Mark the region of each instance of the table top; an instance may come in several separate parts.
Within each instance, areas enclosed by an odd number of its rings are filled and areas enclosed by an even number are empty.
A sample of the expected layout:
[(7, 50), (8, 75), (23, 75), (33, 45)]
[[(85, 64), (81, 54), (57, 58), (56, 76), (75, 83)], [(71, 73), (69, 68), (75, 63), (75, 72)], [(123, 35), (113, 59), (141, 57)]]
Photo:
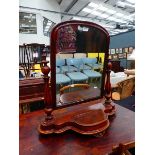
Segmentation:
[(117, 145), (121, 142), (127, 142), (135, 140), (135, 113), (127, 109), (116, 104), (116, 116), (110, 119), (111, 123), (109, 128), (106, 132), (103, 137), (97, 137), (91, 136), (81, 135), (72, 131), (68, 131), (64, 133), (60, 134), (46, 135), (39, 135), (37, 128), (40, 122), (44, 117), (44, 112), (43, 110), (20, 115), (19, 124), (19, 141), (20, 139), (19, 147), (20, 155), (76, 155), (103, 155), (109, 152), (111, 152), (112, 148), (112, 146)]

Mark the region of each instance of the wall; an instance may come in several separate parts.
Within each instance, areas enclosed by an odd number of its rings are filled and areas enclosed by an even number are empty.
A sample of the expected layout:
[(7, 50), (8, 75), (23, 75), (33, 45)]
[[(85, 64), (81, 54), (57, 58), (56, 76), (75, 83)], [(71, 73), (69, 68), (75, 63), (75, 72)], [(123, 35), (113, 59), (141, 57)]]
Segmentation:
[[(19, 34), (19, 44), (22, 45), (24, 43), (37, 43), (49, 45), (50, 44), (50, 40), (49, 37), (44, 36), (43, 31), (43, 17), (45, 17), (52, 21), (56, 23), (60, 23), (61, 22), (61, 18), (59, 14), (58, 14), (47, 12), (31, 9), (20, 8), (19, 11), (21, 12), (25, 12), (34, 13), (36, 14), (37, 26), (37, 34)], [(56, 0), (33, 0), (31, 1), (27, 0), (20, 0), (19, 2), (19, 6), (23, 6), (28, 7), (42, 9), (56, 11), (60, 11), (60, 7)]]
[(113, 48), (121, 48), (128, 47), (132, 46), (135, 47), (135, 31), (136, 30), (132, 31), (120, 34), (113, 36), (110, 37), (110, 49)]

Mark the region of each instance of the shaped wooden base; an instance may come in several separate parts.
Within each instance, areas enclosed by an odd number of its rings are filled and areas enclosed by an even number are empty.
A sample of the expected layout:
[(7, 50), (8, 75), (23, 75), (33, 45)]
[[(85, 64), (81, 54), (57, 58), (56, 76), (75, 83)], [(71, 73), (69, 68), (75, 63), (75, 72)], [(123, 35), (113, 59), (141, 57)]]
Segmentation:
[(112, 116), (115, 115), (116, 111), (115, 105), (113, 101), (110, 99), (111, 100), (107, 100), (103, 103), (105, 107), (105, 112), (108, 116)]
[(52, 114), (53, 118), (44, 120), (38, 128), (39, 133), (44, 134), (61, 133), (67, 130), (72, 130), (78, 133), (88, 135), (94, 135), (98, 133), (102, 133), (109, 127), (109, 123), (108, 116), (105, 112), (105, 108), (101, 100), (95, 100), (97, 101), (93, 101), (77, 105), (60, 109), (58, 110), (54, 110)]

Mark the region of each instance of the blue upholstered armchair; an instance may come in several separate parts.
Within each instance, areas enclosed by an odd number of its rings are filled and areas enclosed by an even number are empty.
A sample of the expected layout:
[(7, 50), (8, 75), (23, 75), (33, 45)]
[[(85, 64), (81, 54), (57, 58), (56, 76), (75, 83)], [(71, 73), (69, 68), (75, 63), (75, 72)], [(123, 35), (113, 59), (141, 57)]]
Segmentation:
[(71, 72), (71, 70), (68, 71), (70, 72), (66, 74), (71, 78), (72, 82), (72, 83), (77, 82), (86, 81), (87, 83), (88, 78), (89, 77), (79, 71), (82, 69), (83, 69), (83, 61), (82, 63), (81, 59), (75, 59), (69, 58), (71, 59), (67, 59), (67, 65), (70, 66), (75, 66), (77, 68), (77, 72)]
[(103, 65), (102, 64), (98, 64), (97, 62), (97, 58), (83, 58), (84, 65), (85, 64), (89, 66), (93, 69), (95, 70), (96, 69), (102, 69), (103, 67)]
[(62, 66), (65, 65), (65, 59), (56, 59), (56, 84), (58, 85), (65, 84), (67, 84), (65, 83), (70, 84), (71, 80), (69, 77), (64, 74), (62, 74), (63, 70), (62, 72)]
[(86, 64), (89, 64), (87, 65), (91, 66), (92, 69), (85, 69), (84, 68), (83, 73), (88, 76), (90, 80), (94, 79), (95, 77), (96, 79), (99, 78), (99, 80), (100, 84), (101, 82), (101, 75), (102, 77), (101, 73), (98, 72), (93, 70), (94, 68), (95, 63), (96, 65), (96, 60), (95, 59), (97, 58), (83, 58), (82, 60), (84, 65), (87, 66)]

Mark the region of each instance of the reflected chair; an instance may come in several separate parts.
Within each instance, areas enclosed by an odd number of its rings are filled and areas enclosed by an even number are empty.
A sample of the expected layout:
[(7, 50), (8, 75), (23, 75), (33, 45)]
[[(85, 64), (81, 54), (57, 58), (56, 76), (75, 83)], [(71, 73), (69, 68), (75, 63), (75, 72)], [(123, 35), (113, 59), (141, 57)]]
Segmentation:
[(130, 78), (126, 78), (126, 79), (121, 81), (117, 83), (117, 87), (115, 92), (112, 93), (112, 99), (115, 100), (121, 100), (126, 98), (132, 95), (135, 89), (135, 77), (128, 77)]
[(63, 73), (72, 72), (78, 71), (77, 67), (74, 66), (74, 64), (70, 64), (70, 61), (74, 59), (75, 58), (70, 58), (66, 59), (66, 61), (67, 65), (62, 66), (62, 71)]
[[(71, 82), (71, 79), (64, 74), (62, 72), (62, 67), (65, 63), (65, 59), (56, 59), (56, 84), (58, 85), (67, 84)], [(59, 67), (61, 68), (58, 68)]]
[(65, 84), (68, 83), (68, 85), (71, 81), (71, 79), (67, 76), (63, 74), (56, 74), (56, 84), (59, 85)]
[(135, 143), (133, 140), (132, 142), (124, 143), (120, 143), (119, 146), (115, 146), (112, 148), (112, 152), (107, 155), (135, 155)]
[[(59, 67), (60, 69), (60, 71), (58, 72), (62, 73), (62, 66), (66, 65), (65, 64), (65, 59), (56, 59), (56, 67)], [(58, 70), (58, 68), (56, 68), (56, 73)]]
[(60, 68), (60, 73), (64, 73), (69, 72), (77, 71), (77, 68), (72, 66), (66, 65), (65, 64), (65, 59), (56, 59), (56, 66)]
[(88, 76), (87, 76), (84, 74), (80, 72), (80, 66), (83, 66), (83, 64), (81, 60), (79, 59), (67, 59), (67, 65), (70, 66), (76, 66), (77, 67), (77, 71), (76, 72), (72, 72), (69, 67), (69, 72), (65, 74), (70, 77), (72, 81), (72, 83), (78, 82), (85, 81), (87, 82), (88, 80)]
[(94, 70), (99, 69), (100, 71), (103, 67), (103, 65), (102, 64), (98, 64), (97, 62), (97, 58), (86, 58), (82, 60), (86, 61), (85, 62), (85, 64), (86, 64), (92, 68)]
[(60, 73), (60, 68), (58, 67), (56, 67), (56, 74)]
[(95, 59), (88, 58), (84, 58), (82, 59), (83, 63), (84, 63), (85, 67), (84, 65), (83, 73), (87, 75), (89, 78), (90, 79), (99, 78), (100, 80), (99, 81), (101, 84), (101, 73), (98, 72), (91, 69), (85, 69), (85, 68), (87, 65), (85, 65), (85, 64), (90, 64), (89, 65), (91, 64), (93, 66), (94, 65), (96, 61), (93, 60)]

